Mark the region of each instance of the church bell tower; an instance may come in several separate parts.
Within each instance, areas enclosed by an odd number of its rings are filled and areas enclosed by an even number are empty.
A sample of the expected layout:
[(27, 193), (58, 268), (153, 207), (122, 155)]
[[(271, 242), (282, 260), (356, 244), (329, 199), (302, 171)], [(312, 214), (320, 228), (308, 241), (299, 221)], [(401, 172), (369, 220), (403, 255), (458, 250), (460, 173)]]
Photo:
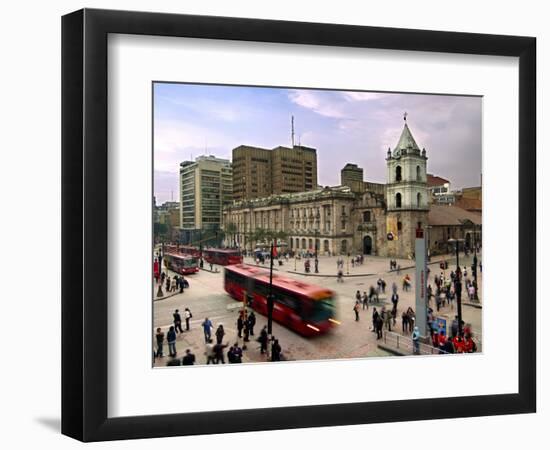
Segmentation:
[(428, 223), (429, 201), (429, 192), (427, 184), (427, 158), (425, 149), (420, 150), (407, 124), (407, 113), (404, 113), (404, 127), (398, 142), (393, 151), (388, 148), (387, 157), (386, 199), (387, 211), (387, 252), (388, 256), (404, 258), (413, 257), (415, 246), (416, 230), (420, 228), (424, 229)]

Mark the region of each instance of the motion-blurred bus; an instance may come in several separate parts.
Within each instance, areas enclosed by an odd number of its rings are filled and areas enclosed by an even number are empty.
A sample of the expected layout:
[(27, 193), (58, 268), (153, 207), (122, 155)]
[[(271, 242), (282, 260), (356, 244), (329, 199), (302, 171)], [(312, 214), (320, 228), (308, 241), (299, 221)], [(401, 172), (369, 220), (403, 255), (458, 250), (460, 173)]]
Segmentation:
[(205, 261), (209, 263), (226, 266), (229, 265), (241, 264), (243, 261), (243, 257), (241, 251), (237, 249), (225, 249), (211, 248), (209, 249), (203, 249), (202, 253)]
[[(304, 336), (311, 336), (318, 335), (328, 332), (334, 325), (339, 323), (336, 319), (335, 302), (335, 293), (328, 289), (308, 283), (274, 274), (272, 292), (274, 297), (273, 320)], [(269, 291), (269, 273), (259, 268), (242, 264), (225, 267), (224, 286), (227, 293), (237, 300), (243, 301), (246, 290), (248, 305), (260, 313), (267, 316), (267, 298)]]
[(164, 253), (164, 260), (167, 268), (179, 274), (183, 274), (185, 275), (195, 273), (199, 271), (198, 262), (198, 258), (194, 256), (182, 254), (172, 253)]

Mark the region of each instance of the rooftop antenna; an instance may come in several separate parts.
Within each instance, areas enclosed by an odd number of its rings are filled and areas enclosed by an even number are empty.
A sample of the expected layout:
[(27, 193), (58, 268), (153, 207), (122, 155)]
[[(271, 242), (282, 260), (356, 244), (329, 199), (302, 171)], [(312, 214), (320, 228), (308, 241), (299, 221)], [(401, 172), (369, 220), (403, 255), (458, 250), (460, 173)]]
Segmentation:
[(292, 146), (294, 149), (294, 117), (292, 114), (291, 119), (291, 140)]

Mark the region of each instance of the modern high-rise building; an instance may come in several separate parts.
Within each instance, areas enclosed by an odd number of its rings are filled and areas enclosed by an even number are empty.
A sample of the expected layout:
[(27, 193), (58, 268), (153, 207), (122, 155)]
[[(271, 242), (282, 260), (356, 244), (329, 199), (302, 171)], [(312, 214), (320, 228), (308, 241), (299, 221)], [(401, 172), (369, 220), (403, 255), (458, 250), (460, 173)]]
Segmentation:
[(309, 191), (317, 189), (317, 158), (316, 149), (308, 147), (295, 145), (291, 148), (280, 146), (272, 150), (242, 145), (233, 149), (233, 200), (240, 200), (261, 198), (276, 194), (280, 194)]
[(182, 231), (183, 240), (188, 242), (197, 239), (198, 232), (207, 231), (214, 232), (220, 228), (222, 217), (222, 208), (232, 203), (232, 170), (230, 161), (212, 156), (200, 156), (194, 161), (185, 161), (180, 164), (180, 227)]
[(341, 171), (341, 184), (350, 188), (354, 192), (364, 192), (365, 188), (363, 179), (364, 175), (363, 169), (356, 164), (347, 163)]

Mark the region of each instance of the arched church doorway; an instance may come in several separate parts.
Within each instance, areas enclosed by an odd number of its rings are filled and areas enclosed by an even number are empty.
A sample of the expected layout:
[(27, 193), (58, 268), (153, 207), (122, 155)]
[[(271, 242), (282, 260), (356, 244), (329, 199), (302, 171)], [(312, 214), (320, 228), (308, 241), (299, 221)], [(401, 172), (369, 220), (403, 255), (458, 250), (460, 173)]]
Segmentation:
[(363, 254), (369, 255), (372, 254), (372, 238), (368, 235), (363, 238)]

